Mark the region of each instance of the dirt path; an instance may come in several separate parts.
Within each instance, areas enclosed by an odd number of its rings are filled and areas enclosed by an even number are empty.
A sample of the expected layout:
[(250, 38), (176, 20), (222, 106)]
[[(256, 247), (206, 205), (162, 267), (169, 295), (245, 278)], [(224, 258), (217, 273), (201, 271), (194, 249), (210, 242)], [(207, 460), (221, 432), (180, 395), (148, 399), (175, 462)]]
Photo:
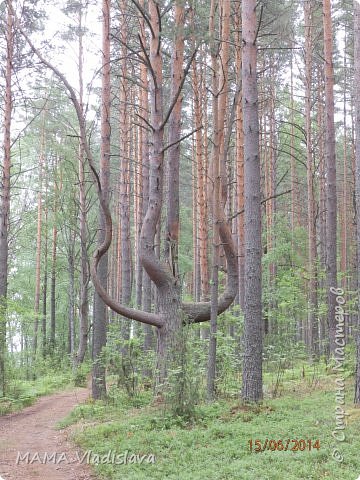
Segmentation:
[(55, 430), (56, 423), (66, 416), (76, 405), (86, 400), (89, 395), (88, 389), (78, 388), (72, 390), (41, 398), (33, 406), (26, 408), (20, 412), (0, 417), (0, 479), (9, 480), (95, 480), (95, 476), (92, 475), (89, 466), (81, 463), (81, 451), (68, 442), (66, 431)]

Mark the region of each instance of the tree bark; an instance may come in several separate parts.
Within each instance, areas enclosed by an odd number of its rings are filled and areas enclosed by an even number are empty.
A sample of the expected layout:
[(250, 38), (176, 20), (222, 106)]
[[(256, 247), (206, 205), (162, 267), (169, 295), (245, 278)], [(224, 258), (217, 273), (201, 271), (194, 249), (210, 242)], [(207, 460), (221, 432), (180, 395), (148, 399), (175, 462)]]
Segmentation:
[(12, 106), (12, 69), (14, 42), (13, 29), (13, 19), (11, 10), (11, 6), (8, 6), (6, 14), (6, 55), (5, 78), (4, 120), (3, 125), (3, 160), (1, 184), (0, 207), (0, 392), (4, 397), (6, 388), (6, 379), (5, 370), (7, 346), (6, 341), (7, 303), (8, 271), (9, 246), (8, 241), (10, 206), (10, 185), (11, 163), (11, 128)]
[(46, 110), (47, 106), (45, 105), (43, 113), (43, 117), (41, 129), (41, 140), (39, 162), (39, 180), (38, 187), (37, 210), (37, 226), (36, 249), (35, 272), (35, 287), (34, 310), (34, 315), (35, 317), (34, 322), (33, 345), (33, 357), (35, 358), (37, 352), (38, 342), (38, 333), (39, 323), (40, 305), (41, 283), (41, 265), (42, 243), (42, 208), (43, 210), (42, 193), (44, 161), (46, 153), (45, 150), (45, 128)]
[[(354, 95), (355, 107), (355, 117), (356, 151), (355, 164), (356, 168), (355, 173), (355, 199), (356, 205), (357, 249), (357, 258), (360, 259), (360, 97), (356, 90)], [(356, 89), (360, 83), (360, 5), (358, 1), (354, 0), (354, 85)], [(360, 318), (358, 313), (357, 323), (354, 333), (356, 345), (356, 364), (355, 387), (354, 403), (358, 406), (360, 406)], [(360, 305), (360, 269), (358, 265), (357, 272), (358, 305)]]
[(171, 98), (177, 98), (169, 119), (169, 129), (168, 142), (171, 146), (168, 151), (168, 197), (167, 220), (167, 235), (166, 252), (169, 265), (174, 277), (178, 277), (178, 254), (179, 232), (180, 213), (179, 194), (180, 149), (182, 101), (182, 93), (177, 95), (181, 85), (183, 75), (184, 45), (184, 23), (185, 9), (182, 1), (176, 1), (174, 10), (175, 18), (175, 34), (173, 51), (171, 63)]
[(305, 42), (305, 119), (306, 141), (307, 171), (308, 226), (308, 273), (309, 277), (308, 288), (308, 337), (309, 350), (312, 356), (318, 356), (318, 303), (317, 292), (318, 288), (317, 275), (317, 251), (316, 228), (316, 219), (315, 214), (316, 210), (315, 197), (315, 184), (314, 165), (312, 135), (312, 120), (311, 116), (312, 102), (312, 71), (313, 37), (312, 33), (313, 15), (313, 11), (312, 0), (307, 0), (304, 4)]
[(220, 102), (219, 81), (219, 45), (215, 43), (215, 20), (217, 1), (212, 0), (210, 10), (209, 29), (212, 75), (212, 82), (211, 86), (212, 90), (212, 144), (211, 167), (212, 194), (211, 203), (212, 229), (213, 231), (211, 288), (210, 290), (211, 296), (210, 326), (209, 339), (208, 365), (207, 378), (207, 397), (209, 401), (213, 400), (215, 396), (216, 360), (217, 340), (216, 336), (217, 332), (218, 301), (219, 281), (218, 277), (220, 257), (220, 246), (218, 222), (221, 197), (220, 145), (221, 139), (220, 128), (220, 117), (224, 120), (225, 116), (223, 110), (220, 116), (220, 104), (224, 109), (224, 99)]
[[(120, 101), (120, 116), (119, 120), (120, 132), (120, 189), (119, 202), (120, 242), (121, 250), (120, 254), (121, 262), (121, 283), (119, 300), (125, 305), (129, 305), (131, 300), (132, 286), (132, 261), (131, 248), (130, 225), (130, 152), (130, 127), (129, 120), (131, 115), (130, 111), (131, 109), (130, 90), (127, 78), (128, 69), (127, 52), (126, 47), (128, 40), (126, 9), (126, 2), (123, 0), (120, 3), (120, 13), (121, 17), (120, 26), (121, 45), (122, 43), (121, 56)], [(127, 319), (121, 319), (121, 334), (123, 341), (128, 341), (130, 333), (129, 328), (130, 324)], [(127, 349), (123, 347), (122, 351), (125, 353)]]
[[(236, 198), (237, 198), (236, 207), (239, 212), (244, 210), (244, 144), (243, 121), (243, 113), (242, 100), (237, 102), (236, 113), (236, 183), (237, 187)], [(245, 285), (244, 278), (244, 259), (245, 255), (244, 248), (244, 215), (238, 215), (237, 220), (237, 235), (239, 258), (239, 286), (238, 301), (243, 311), (244, 307), (244, 289)], [(241, 30), (241, 6), (239, 2), (235, 16), (236, 38), (236, 42), (237, 46), (235, 55), (236, 69), (236, 80), (238, 85), (241, 85), (242, 65)]]
[[(111, 106), (110, 87), (110, 0), (103, 0), (102, 7), (102, 79), (101, 102), (101, 141), (100, 164), (100, 180), (103, 200), (108, 206), (109, 200), (110, 174), (110, 137), (111, 133), (110, 122), (110, 110)], [(105, 365), (102, 357), (102, 353), (107, 341), (107, 307), (98, 292), (95, 296), (95, 314), (93, 330), (93, 361), (92, 384), (92, 395), (94, 399), (100, 399), (106, 397), (106, 390)], [(108, 257), (106, 252), (99, 261), (98, 272), (98, 276), (100, 285), (106, 292), (107, 288), (108, 264)], [(106, 219), (100, 207), (99, 220), (98, 244), (101, 245), (106, 237)]]
[(327, 211), (326, 218), (326, 242), (327, 280), (328, 298), (327, 302), (328, 308), (329, 342), (330, 350), (330, 355), (335, 355), (335, 351), (336, 345), (335, 341), (336, 329), (335, 310), (336, 304), (336, 296), (332, 291), (337, 288), (337, 205), (336, 182), (336, 163), (335, 140), (334, 109), (334, 82), (333, 59), (333, 41), (331, 11), (331, 4), (330, 0), (323, 0), (323, 18), (324, 40), (325, 76), (325, 124), (326, 140), (325, 147), (326, 169), (326, 207)]
[(47, 201), (48, 179), (47, 166), (45, 167), (46, 187), (45, 197), (44, 220), (45, 229), (44, 242), (44, 265), (43, 286), (42, 297), (43, 295), (42, 303), (42, 323), (41, 327), (42, 345), (42, 356), (45, 357), (47, 353), (47, 298), (48, 276), (48, 233), (47, 235), (48, 227), (48, 210)]
[[(194, 92), (194, 111), (196, 136), (195, 137), (197, 185), (197, 210), (199, 222), (198, 228), (199, 250), (199, 266), (201, 287), (200, 290), (200, 299), (206, 302), (209, 298), (209, 282), (208, 259), (208, 219), (207, 190), (206, 186), (208, 170), (207, 165), (207, 157), (204, 143), (207, 133), (204, 116), (203, 111), (205, 107), (204, 102), (205, 97), (204, 92), (204, 75), (203, 68), (199, 68), (198, 62), (194, 62), (193, 67), (192, 84)], [(201, 127), (204, 126), (204, 134), (202, 134)]]
[[(140, 67), (141, 90), (140, 93), (140, 101), (141, 115), (144, 119), (141, 130), (141, 147), (142, 169), (142, 199), (141, 228), (139, 234), (137, 256), (143, 272), (142, 287), (143, 285), (142, 300), (142, 309), (146, 312), (151, 312), (152, 304), (152, 297), (151, 280), (141, 264), (140, 253), (141, 232), (144, 219), (148, 208), (149, 198), (149, 134), (147, 124), (149, 120), (148, 110), (149, 98), (149, 89), (148, 70), (145, 64), (141, 62)], [(153, 327), (148, 324), (143, 324), (144, 334), (144, 352), (149, 351), (155, 346), (155, 337)], [(147, 44), (145, 26), (145, 21), (142, 16), (140, 19), (140, 38), (145, 48)], [(144, 375), (150, 376), (151, 372), (147, 369)], [(141, 0), (141, 5), (144, 9), (144, 0)]]
[[(55, 217), (52, 234), (52, 255), (51, 278), (51, 282), (50, 305), (50, 349), (53, 354), (56, 342), (56, 280), (56, 268), (57, 246), (57, 230), (56, 219), (57, 207), (55, 202), (54, 211), (54, 217)], [(56, 198), (56, 192), (55, 195)]]
[[(319, 141), (319, 225), (319, 265), (324, 272), (326, 268), (326, 181), (325, 174), (326, 170), (325, 166), (324, 149), (324, 116), (323, 95), (324, 85), (322, 72), (319, 69), (318, 80), (318, 110), (317, 114), (318, 118), (318, 128), (320, 136)], [(319, 319), (319, 354), (328, 354), (328, 350), (326, 347), (328, 343), (327, 322), (326, 315), (323, 313)], [(325, 291), (326, 289), (326, 279), (321, 278), (318, 283), (319, 287)]]
[(244, 167), (245, 228), (245, 304), (244, 351), (243, 364), (242, 399), (246, 402), (252, 401), (257, 402), (262, 399), (262, 339), (263, 333), (262, 310), (261, 261), (262, 250), (261, 245), (261, 199), (260, 176), (259, 137), (258, 102), (257, 81), (257, 54), (256, 37), (257, 33), (256, 0), (243, 0), (242, 7), (242, 28), (243, 50), (242, 66), (243, 92), (244, 155), (245, 162)]
[[(89, 271), (87, 221), (87, 207), (85, 175), (85, 153), (83, 143), (80, 138), (79, 149), (79, 164), (78, 168), (79, 174), (79, 201), (80, 245), (80, 279), (79, 314), (79, 344), (75, 360), (77, 365), (81, 364), (84, 360), (87, 348), (88, 341), (89, 319), (89, 286), (90, 276)], [(82, 5), (80, 5), (78, 16), (79, 31), (78, 42), (79, 74), (79, 101), (82, 113), (84, 116), (83, 101), (83, 30), (82, 26), (83, 22), (83, 14)]]
[(75, 344), (75, 232), (70, 232), (67, 249), (68, 271), (68, 353), (72, 361), (74, 362)]
[[(347, 122), (347, 106), (346, 102), (347, 84), (347, 30), (345, 25), (344, 40), (344, 44), (345, 46), (343, 54), (344, 55), (343, 62), (344, 77), (343, 98), (343, 173), (342, 190), (341, 221), (341, 254), (340, 269), (342, 273), (342, 288), (346, 291), (348, 287), (348, 234), (350, 231), (348, 219), (348, 212), (349, 208), (348, 201), (348, 141), (347, 131), (348, 129)], [(346, 334), (348, 334), (348, 330), (346, 327)]]

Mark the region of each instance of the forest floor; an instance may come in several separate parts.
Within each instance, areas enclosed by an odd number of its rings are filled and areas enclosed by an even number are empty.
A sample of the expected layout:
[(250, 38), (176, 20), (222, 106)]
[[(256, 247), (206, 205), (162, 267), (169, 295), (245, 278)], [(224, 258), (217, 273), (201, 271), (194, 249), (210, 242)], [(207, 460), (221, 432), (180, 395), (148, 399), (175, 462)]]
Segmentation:
[(96, 478), (91, 474), (90, 467), (86, 464), (81, 462), (82, 456), (80, 450), (73, 446), (68, 439), (68, 429), (57, 430), (55, 425), (75, 407), (86, 400), (90, 396), (87, 388), (72, 388), (72, 389), (40, 398), (35, 404), (19, 412), (0, 417), (0, 480), (88, 480)]
[[(359, 439), (360, 409), (353, 406), (353, 381), (351, 377), (347, 379), (345, 389), (345, 405), (337, 404), (335, 377), (323, 366), (305, 366), (284, 371), (275, 399), (270, 393), (277, 376), (276, 371), (265, 375), (265, 399), (261, 406), (243, 407), (237, 398), (220, 398), (214, 403), (199, 402), (194, 420), (187, 422), (164, 411), (161, 405), (155, 404), (141, 391), (131, 402), (121, 390), (109, 389), (110, 398), (108, 402), (87, 402), (78, 407), (61, 423), (61, 427), (72, 426), (69, 435), (84, 452), (95, 452), (100, 459), (93, 457), (93, 471), (103, 480), (284, 480), (354, 480), (359, 478), (360, 472)], [(135, 460), (153, 453), (155, 462)], [(345, 423), (336, 413), (341, 407), (346, 411)], [(262, 453), (255, 453), (256, 443), (261, 443)], [(280, 440), (279, 448), (273, 451), (271, 444)], [(338, 427), (337, 440), (332, 434)]]
[[(276, 371), (265, 374), (265, 399), (261, 406), (243, 406), (236, 397), (223, 397), (212, 403), (198, 402), (195, 419), (188, 421), (172, 415), (163, 405), (152, 402), (151, 392), (141, 390), (131, 399), (109, 378), (109, 398), (107, 402), (89, 400), (89, 389), (69, 387), (66, 391), (42, 397), (33, 405), (19, 412), (0, 417), (0, 480), (92, 480), (96, 478), (108, 480), (228, 480), (356, 480), (360, 474), (359, 438), (360, 420), (360, 409), (353, 407), (353, 378), (348, 376), (345, 387), (345, 404), (340, 406), (336, 399), (337, 386), (334, 375), (324, 366), (309, 366), (305, 365), (285, 370), (275, 398), (271, 392), (278, 376)], [(346, 416), (345, 424), (335, 413), (343, 408)], [(335, 439), (333, 434), (338, 429), (345, 434)], [(282, 446), (276, 449), (268, 448), (275, 442)], [(262, 452), (255, 453), (258, 443), (262, 444)]]

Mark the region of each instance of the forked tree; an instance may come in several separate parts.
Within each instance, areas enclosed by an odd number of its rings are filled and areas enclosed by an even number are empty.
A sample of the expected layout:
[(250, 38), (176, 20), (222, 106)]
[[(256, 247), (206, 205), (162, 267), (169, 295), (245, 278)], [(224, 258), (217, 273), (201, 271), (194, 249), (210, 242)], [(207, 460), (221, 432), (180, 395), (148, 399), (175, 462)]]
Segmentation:
[[(98, 271), (100, 265), (105, 258), (112, 241), (112, 215), (109, 207), (108, 186), (109, 167), (104, 156), (108, 152), (103, 144), (99, 174), (88, 139), (84, 116), (76, 92), (65, 76), (40, 53), (23, 30), (21, 30), (32, 50), (43, 64), (51, 69), (67, 90), (77, 114), (81, 139), (96, 184), (101, 210), (101, 228), (104, 232), (103, 241), (95, 251), (91, 268), (91, 275), (97, 294), (105, 304), (120, 315), (157, 328), (157, 385), (163, 385), (167, 377), (168, 369), (172, 364), (180, 331), (185, 324), (205, 322), (210, 320), (211, 302), (183, 302), (181, 292), (181, 280), (178, 274), (177, 259), (174, 254), (171, 263), (160, 260), (155, 251), (155, 235), (165, 197), (165, 193), (163, 188), (165, 152), (182, 141), (180, 130), (170, 144), (165, 142), (164, 132), (174, 109), (177, 105), (187, 74), (196, 55), (196, 50), (191, 53), (182, 72), (180, 81), (177, 88), (172, 88), (172, 97), (165, 109), (163, 95), (164, 82), (163, 77), (162, 26), (162, 14), (159, 3), (154, 0), (149, 0), (147, 11), (136, 2), (137, 8), (147, 24), (150, 40), (148, 49), (143, 45), (143, 60), (147, 66), (149, 80), (150, 113), (148, 121), (150, 146), (149, 159), (149, 190), (148, 203), (141, 230), (139, 246), (139, 257), (141, 264), (155, 286), (157, 292), (158, 306), (157, 314), (129, 307), (119, 302), (108, 294), (102, 268)], [(217, 220), (220, 239), (227, 261), (227, 280), (223, 292), (218, 299), (218, 314), (224, 312), (232, 303), (238, 293), (238, 265), (237, 254), (230, 228), (221, 205), (219, 205)], [(172, 225), (179, 223), (178, 196), (178, 188), (171, 190), (172, 200), (168, 202), (168, 207), (176, 210), (168, 212), (168, 217), (172, 219)], [(177, 236), (171, 238), (173, 251), (177, 250)], [(172, 174), (177, 176), (181, 170), (173, 164)], [(177, 163), (181, 160), (176, 154), (171, 161)], [(101, 142), (106, 141), (106, 132), (102, 132)], [(174, 8), (178, 8), (183, 2), (177, 1)], [(171, 81), (178, 81), (176, 74)]]

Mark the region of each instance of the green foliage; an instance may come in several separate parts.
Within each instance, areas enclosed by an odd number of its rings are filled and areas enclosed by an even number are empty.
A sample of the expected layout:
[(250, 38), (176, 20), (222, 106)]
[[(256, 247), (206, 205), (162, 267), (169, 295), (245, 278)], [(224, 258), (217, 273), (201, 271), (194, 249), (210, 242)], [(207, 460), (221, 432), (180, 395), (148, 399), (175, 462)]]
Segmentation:
[[(216, 390), (217, 396), (226, 397), (237, 397), (239, 392), (241, 365), (240, 350), (240, 340), (243, 330), (243, 316), (238, 306), (236, 306), (220, 315), (218, 319), (218, 330), (216, 335), (217, 341), (216, 370)], [(230, 333), (230, 328), (236, 333), (233, 337)]]
[(137, 336), (124, 341), (120, 333), (120, 323), (114, 322), (109, 326), (107, 346), (104, 350), (103, 361), (108, 368), (109, 375), (115, 376), (117, 387), (124, 389), (129, 397), (136, 398), (140, 393), (141, 387), (147, 378), (147, 372), (152, 372), (154, 368), (154, 352), (145, 352), (143, 349), (143, 332), (139, 329)]
[(86, 387), (87, 385), (88, 376), (89, 376), (91, 368), (89, 363), (87, 363), (83, 362), (83, 363), (77, 366), (76, 367), (73, 372), (73, 382), (76, 387)]
[(192, 327), (185, 324), (180, 330), (176, 342), (176, 346), (173, 350), (172, 355), (172, 363), (168, 369), (167, 385), (165, 389), (165, 404), (166, 410), (171, 412), (172, 416), (176, 418), (181, 418), (185, 421), (191, 420), (195, 414), (195, 406), (199, 399), (200, 390), (199, 387), (201, 380), (201, 370), (194, 354), (194, 350), (193, 345), (196, 341)]
[(0, 415), (2, 415), (19, 410), (34, 403), (38, 397), (47, 395), (71, 385), (71, 375), (70, 371), (63, 373), (53, 373), (41, 376), (39, 379), (31, 381), (29, 380), (14, 380), (8, 384), (7, 396), (0, 399)]

